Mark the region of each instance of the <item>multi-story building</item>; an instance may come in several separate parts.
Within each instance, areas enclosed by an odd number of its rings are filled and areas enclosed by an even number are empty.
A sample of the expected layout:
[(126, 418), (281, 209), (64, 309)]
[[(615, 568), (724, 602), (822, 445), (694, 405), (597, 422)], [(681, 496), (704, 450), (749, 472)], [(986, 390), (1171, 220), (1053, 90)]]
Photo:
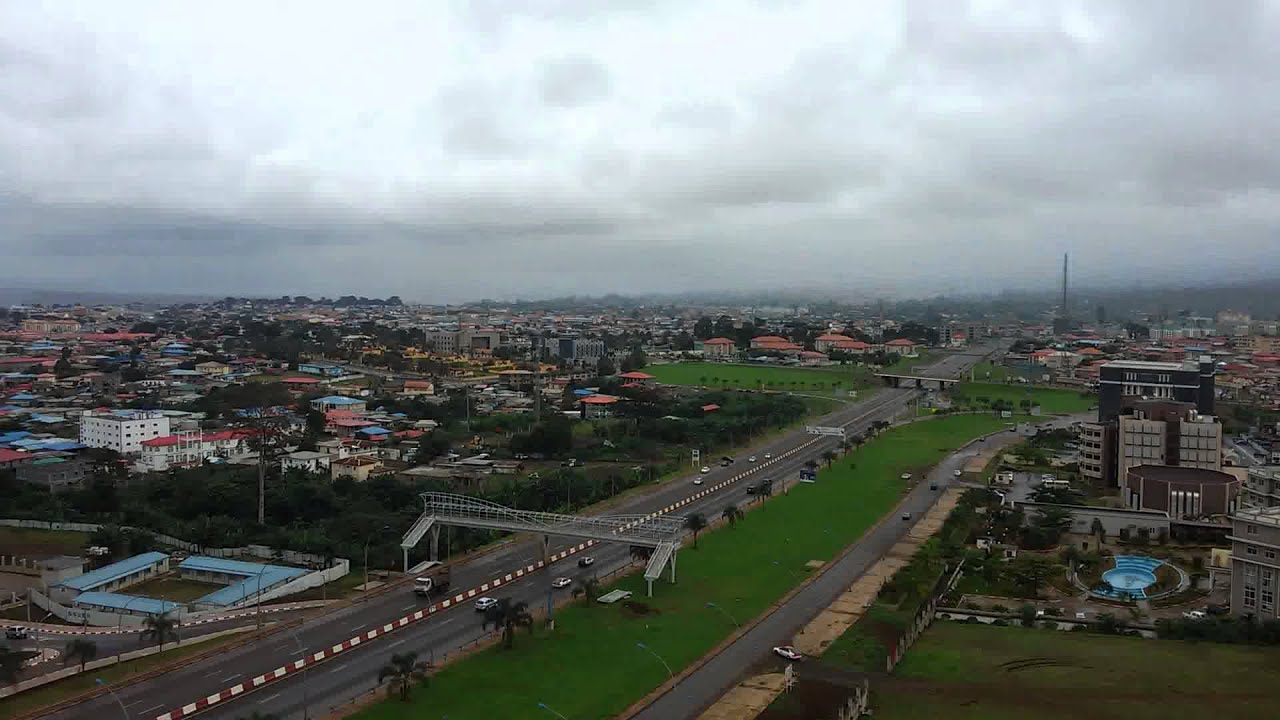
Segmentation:
[(21, 482), (42, 486), (53, 492), (60, 492), (84, 488), (85, 479), (89, 476), (89, 462), (83, 458), (71, 456), (49, 456), (38, 458), (17, 468), (17, 479)]
[(1133, 414), (1120, 416), (1117, 421), (1115, 469), (1120, 485), (1122, 498), (1130, 508), (1141, 508), (1141, 493), (1139, 488), (1130, 485), (1130, 469), (1142, 465), (1190, 467), (1211, 470), (1222, 470), (1222, 427), (1215, 417), (1198, 414), (1194, 405), (1187, 403), (1148, 401), (1133, 406)]
[(1253, 353), (1262, 353), (1276, 355), (1280, 355), (1280, 336), (1276, 335), (1253, 335), (1236, 341), (1237, 346), (1248, 350)]
[(456, 331), (450, 330), (438, 330), (425, 333), (427, 343), (434, 353), (449, 355), (471, 355), (491, 352), (503, 346), (501, 331), (490, 329), (465, 329)]
[(597, 364), (605, 355), (607, 350), (605, 342), (599, 339), (572, 337), (560, 337), (547, 344), (552, 354), (577, 365), (589, 366)]
[(146, 440), (141, 443), (141, 457), (137, 466), (143, 472), (163, 472), (175, 467), (188, 467), (200, 465), (206, 460), (214, 457), (228, 458), (248, 451), (248, 439), (252, 432), (248, 430), (225, 430), (215, 433), (202, 433), (191, 431)]
[(1234, 615), (1249, 615), (1260, 621), (1280, 619), (1276, 597), (1277, 586), (1280, 582), (1280, 508), (1238, 510), (1232, 517), (1231, 544), (1231, 610)]
[(1082, 423), (1080, 435), (1080, 470), (1082, 478), (1095, 488), (1100, 490), (1110, 485), (1110, 478), (1114, 476), (1114, 463), (1115, 455), (1114, 448), (1115, 436), (1112, 425), (1107, 423)]
[(1252, 466), (1247, 469), (1247, 479), (1243, 488), (1244, 492), (1244, 505), (1256, 508), (1267, 508), (1280, 507), (1280, 466)]
[(1172, 520), (1201, 519), (1226, 515), (1236, 510), (1242, 480), (1234, 474), (1208, 469), (1162, 465), (1138, 465), (1129, 468), (1124, 483), (1126, 489), (1134, 499), (1134, 509), (1164, 511)]
[(170, 419), (162, 413), (154, 411), (111, 410), (107, 411), (88, 411), (81, 416), (79, 442), (85, 446), (112, 450), (123, 455), (135, 455), (141, 453), (143, 441), (170, 435)]
[(728, 358), (733, 356), (736, 352), (736, 344), (734, 340), (728, 338), (719, 337), (715, 338), (711, 338), (703, 342), (703, 355), (710, 358)]
[(1098, 420), (1104, 422), (1116, 419), (1126, 409), (1143, 400), (1170, 400), (1194, 404), (1201, 415), (1213, 415), (1215, 393), (1214, 364), (1211, 358), (1203, 357), (1198, 361), (1173, 362), (1115, 361), (1102, 365), (1099, 370), (1099, 398)]

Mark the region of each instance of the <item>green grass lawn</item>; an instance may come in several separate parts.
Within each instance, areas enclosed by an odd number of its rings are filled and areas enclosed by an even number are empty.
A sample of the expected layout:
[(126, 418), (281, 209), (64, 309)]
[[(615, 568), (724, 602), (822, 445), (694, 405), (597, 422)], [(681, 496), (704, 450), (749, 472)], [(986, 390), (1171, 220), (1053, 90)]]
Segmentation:
[(868, 370), (859, 366), (848, 365), (817, 368), (798, 368), (741, 364), (691, 362), (646, 366), (644, 371), (654, 376), (659, 383), (683, 385), (705, 385), (709, 387), (724, 387), (748, 390), (784, 390), (802, 392), (838, 393), (843, 394), (848, 390), (868, 387), (872, 378)]
[(11, 554), (20, 556), (42, 552), (51, 553), (63, 553), (79, 555), (90, 536), (86, 533), (67, 531), (55, 531), (24, 528), (0, 527), (0, 554), (7, 555)]
[[(119, 666), (113, 665), (77, 675), (14, 695), (0, 700), (0, 717), (12, 717), (66, 700), (92, 689), (95, 685), (95, 678), (100, 678), (110, 684), (174, 661), (210, 650), (241, 638), (241, 634), (231, 634), (132, 660), (126, 660)], [(62, 665), (56, 663), (56, 669), (62, 669)]]
[(187, 603), (221, 589), (223, 585), (193, 581), (176, 577), (162, 577), (128, 588), (127, 595), (141, 596), (181, 603)]
[(1280, 695), (1274, 687), (1274, 670), (1280, 662), (1280, 649), (1107, 636), (938, 622), (916, 642), (890, 680), (872, 681), (874, 715), (891, 720), (940, 717), (956, 720), (1021, 720), (1030, 718), (1049, 720), (1163, 720), (1174, 717), (1203, 717), (1222, 712), (1233, 718), (1259, 719), (1280, 717)]
[(640, 617), (617, 606), (577, 605), (557, 611), (555, 633), (520, 634), (513, 650), (490, 649), (445, 668), (407, 704), (396, 701), (383, 702), (359, 714), (366, 719), (422, 717), (429, 710), (432, 716), (524, 718), (544, 718), (536, 703), (543, 702), (569, 718), (601, 718), (613, 716), (666, 679), (666, 672), (655, 658), (635, 645), (641, 641), (678, 669), (698, 659), (735, 628), (726, 617), (705, 603), (714, 602), (740, 622), (747, 622), (807, 576), (806, 561), (831, 560), (893, 506), (903, 493), (902, 472), (919, 472), (971, 438), (1003, 427), (1001, 420), (984, 416), (953, 416), (894, 429), (821, 471), (817, 484), (800, 485), (747, 514), (737, 526), (702, 534), (697, 551), (690, 546), (680, 553), (677, 564), (678, 584), (657, 581), (653, 600), (645, 600), (643, 579), (638, 575), (621, 580), (616, 586), (632, 591), (635, 599), (647, 602), (651, 612)]
[(961, 383), (952, 393), (953, 397), (957, 394), (966, 396), (971, 404), (976, 398), (984, 397), (993, 402), (1000, 399), (1010, 402), (1017, 408), (1022, 400), (1029, 399), (1040, 405), (1044, 414), (1070, 414), (1086, 412), (1097, 403), (1097, 395), (1089, 394), (1083, 396), (1077, 391), (1072, 390), (1040, 388), (1018, 385), (1007, 385), (992, 383)]

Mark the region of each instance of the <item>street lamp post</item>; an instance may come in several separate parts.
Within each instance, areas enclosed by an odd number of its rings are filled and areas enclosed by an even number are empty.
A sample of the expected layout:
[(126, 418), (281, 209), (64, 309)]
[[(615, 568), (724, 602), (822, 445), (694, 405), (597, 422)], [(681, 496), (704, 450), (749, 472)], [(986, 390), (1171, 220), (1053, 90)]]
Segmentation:
[(654, 656), (664, 666), (670, 677), (674, 677), (674, 674), (666, 661), (658, 654), (643, 642), (637, 642), (636, 646)]
[(118, 696), (110, 686), (106, 684), (104, 680), (100, 678), (95, 678), (95, 683), (98, 685), (104, 686), (115, 700), (120, 708), (124, 719), (129, 720), (129, 716), (128, 712)]
[(717, 610), (733, 623), (736, 627), (740, 628), (741, 626), (739, 622), (725, 609), (713, 602), (707, 602), (705, 607)]
[(563, 715), (549, 706), (542, 702), (538, 702), (537, 707), (544, 710), (562, 720), (567, 720), (567, 718)]
[[(140, 597), (135, 597), (127, 601), (122, 611), (118, 614), (117, 635), (122, 634), (122, 625), (123, 615), (128, 612), (129, 606), (134, 602), (141, 599)], [(121, 663), (123, 650), (123, 646), (117, 651), (117, 659), (116, 666), (118, 667)]]
[(364, 547), (364, 588), (363, 593), (366, 598), (369, 591), (369, 567), (368, 556), (369, 546), (373, 538), (382, 532), (390, 530), (390, 525), (384, 525), (380, 530), (372, 532), (367, 538)]
[(303, 720), (309, 720), (309, 694), (307, 682), (308, 678), (308, 672), (310, 664), (305, 656), (305, 650), (295, 629), (290, 629), (290, 633), (298, 646), (299, 650), (302, 655), (303, 664), (301, 680), (304, 710)]

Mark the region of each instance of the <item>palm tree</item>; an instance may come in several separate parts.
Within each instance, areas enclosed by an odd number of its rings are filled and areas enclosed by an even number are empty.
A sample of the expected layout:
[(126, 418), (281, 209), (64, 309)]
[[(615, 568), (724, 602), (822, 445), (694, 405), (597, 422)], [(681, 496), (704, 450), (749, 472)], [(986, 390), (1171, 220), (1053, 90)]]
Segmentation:
[(381, 668), (378, 673), (378, 683), (380, 684), (390, 678), (388, 685), (388, 695), (398, 692), (401, 702), (409, 702), (411, 688), (414, 682), (420, 685), (426, 685), (428, 676), (427, 672), (430, 666), (425, 662), (418, 661), (418, 652), (408, 652), (403, 654), (392, 654), (389, 663)]
[(163, 614), (148, 615), (143, 621), (144, 629), (140, 636), (140, 643), (148, 639), (154, 639), (162, 652), (165, 641), (177, 641), (178, 637), (174, 620)]
[(827, 450), (822, 453), (822, 458), (826, 463), (828, 468), (830, 468), (837, 457), (837, 454), (831, 450)]
[(497, 604), (485, 610), (482, 628), (487, 629), (491, 625), (502, 630), (503, 646), (508, 649), (513, 648), (515, 629), (520, 626), (526, 627), (531, 634), (533, 630), (533, 618), (528, 609), (528, 603), (521, 601), (512, 602), (511, 598), (501, 598)]
[(81, 672), (84, 671), (86, 663), (96, 658), (98, 650), (96, 643), (90, 640), (83, 638), (76, 638), (69, 641), (66, 645), (64, 651), (64, 663), (73, 661), (78, 658)]
[(707, 382), (707, 378), (708, 379), (706, 375), (702, 375), (699, 379), (699, 385), (701, 386), (705, 386)]
[(765, 479), (760, 482), (757, 489), (758, 491), (758, 495), (762, 497), (771, 497), (773, 490), (773, 479)]
[(597, 578), (593, 576), (585, 576), (580, 578), (571, 592), (572, 597), (585, 597), (589, 599), (598, 597), (600, 593), (600, 584)]
[(705, 516), (701, 513), (695, 513), (685, 518), (685, 527), (693, 533), (694, 543), (694, 549), (698, 549), (698, 536), (700, 532), (707, 527), (707, 522)]
[(743, 516), (743, 512), (738, 508), (736, 504), (729, 504), (722, 510), (722, 517), (727, 520), (731, 528), (736, 526), (736, 522)]

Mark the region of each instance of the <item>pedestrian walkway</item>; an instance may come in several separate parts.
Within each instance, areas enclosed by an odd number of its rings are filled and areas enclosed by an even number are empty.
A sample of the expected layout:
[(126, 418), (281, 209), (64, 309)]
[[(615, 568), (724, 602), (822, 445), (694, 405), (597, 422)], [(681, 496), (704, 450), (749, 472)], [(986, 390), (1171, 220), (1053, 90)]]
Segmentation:
[[(883, 585), (899, 570), (904, 567), (927, 540), (938, 532), (963, 495), (964, 488), (948, 488), (924, 516), (912, 526), (904, 540), (895, 544), (887, 554), (864, 573), (839, 597), (798, 632), (792, 645), (806, 656), (821, 655), (829, 645), (856, 623), (873, 603)], [(768, 673), (748, 678), (732, 688), (699, 716), (699, 720), (744, 720), (758, 716), (783, 692), (782, 674)], [(803, 677), (804, 670), (802, 665), (797, 671), (797, 677)]]

